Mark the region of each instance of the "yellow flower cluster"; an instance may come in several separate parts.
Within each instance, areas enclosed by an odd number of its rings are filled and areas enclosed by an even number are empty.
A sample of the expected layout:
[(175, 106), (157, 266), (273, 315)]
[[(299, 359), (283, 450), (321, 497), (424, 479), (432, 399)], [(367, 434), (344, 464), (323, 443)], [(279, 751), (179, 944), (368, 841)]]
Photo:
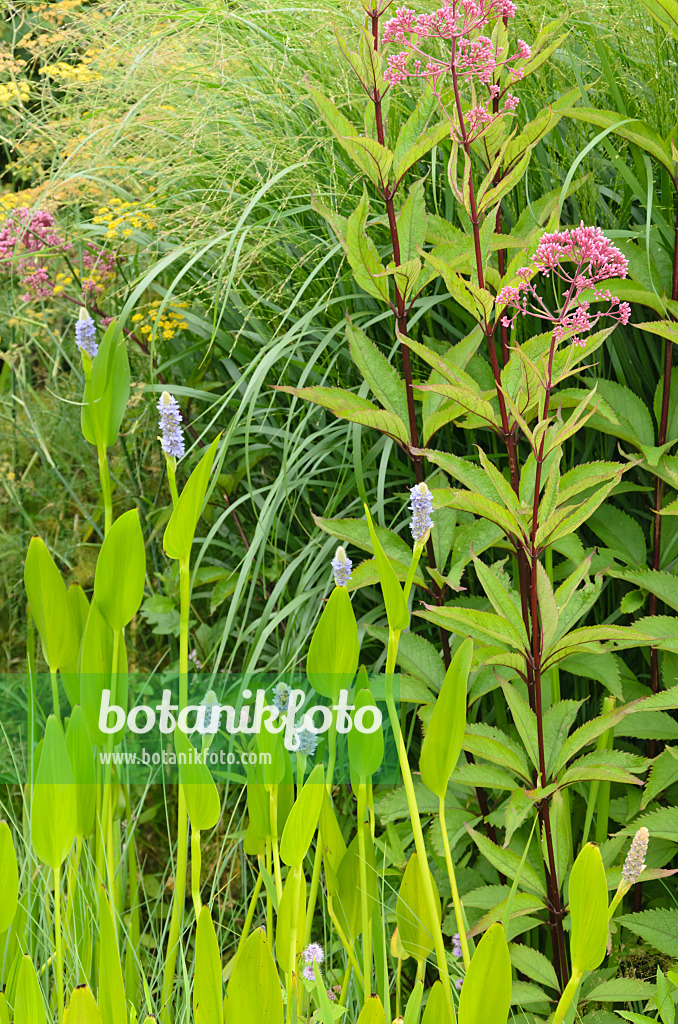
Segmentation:
[(0, 224), (6, 220), (8, 214), (14, 209), (22, 207), (30, 207), (36, 204), (41, 197), (42, 193), (40, 189), (33, 189), (29, 188), (16, 192), (7, 192), (0, 194)]
[(148, 212), (155, 209), (155, 205), (147, 203), (139, 204), (122, 200), (115, 196), (109, 201), (108, 205), (100, 208), (93, 219), (93, 223), (108, 226), (105, 236), (108, 240), (116, 237), (129, 238), (136, 230), (152, 230), (155, 226), (155, 222)]
[(188, 308), (188, 303), (178, 302), (171, 302), (165, 306), (160, 317), (158, 311), (162, 300), (155, 300), (150, 303), (147, 317), (141, 313), (135, 313), (131, 319), (133, 323), (141, 325), (137, 328), (141, 335), (148, 337), (154, 332), (153, 323), (155, 327), (155, 333), (164, 340), (173, 338), (177, 330), (187, 329), (188, 324), (180, 310)]
[(4, 460), (0, 465), (0, 479), (5, 479), (8, 483), (12, 483), (16, 480), (16, 475), (10, 463)]
[(0, 44), (0, 73), (12, 75), (20, 75), (27, 62), (24, 60), (16, 57), (10, 51), (6, 44)]
[(44, 16), (59, 23), (63, 22), (66, 16), (81, 6), (81, 0), (58, 0), (58, 2), (53, 2), (33, 5), (30, 9), (32, 13)]
[(0, 106), (10, 105), (19, 101), (22, 103), (27, 103), (30, 97), (30, 87), (27, 81), (0, 83)]
[(47, 76), (58, 81), (66, 83), (71, 82), (78, 84), (85, 83), (100, 79), (102, 77), (97, 71), (93, 70), (90, 63), (85, 62), (75, 65), (71, 65), (61, 61), (51, 65), (46, 65), (39, 69), (39, 74)]
[(55, 279), (55, 286), (52, 293), (56, 296), (63, 293), (66, 287), (73, 283), (73, 279), (72, 275), (63, 273), (57, 273)]

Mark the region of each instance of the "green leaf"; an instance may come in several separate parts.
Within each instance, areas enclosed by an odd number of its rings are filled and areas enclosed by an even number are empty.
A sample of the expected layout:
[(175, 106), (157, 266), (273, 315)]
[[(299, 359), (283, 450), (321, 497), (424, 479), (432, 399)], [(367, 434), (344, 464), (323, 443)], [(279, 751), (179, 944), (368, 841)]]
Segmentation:
[[(440, 926), (441, 916), (440, 903), (437, 887), (427, 863), (422, 863), (417, 854), (413, 853), (405, 869), (399, 891), (396, 907), (396, 919), (400, 940), (404, 949), (416, 959), (426, 959), (434, 947), (434, 935)], [(437, 920), (430, 920), (422, 872), (429, 872), (435, 900)]]
[(79, 658), (81, 644), (89, 612), (89, 601), (82, 588), (79, 584), (71, 584), (67, 590), (66, 595), (76, 636), (76, 649), (74, 659), (61, 667), (61, 679), (71, 708), (75, 707), (80, 701)]
[(284, 1017), (281, 985), (264, 929), (258, 928), (246, 940), (235, 963), (228, 988), (227, 1019), (228, 1023), (251, 1020), (253, 1005), (253, 992), (256, 992), (256, 1008), (257, 1024), (283, 1024)]
[(387, 303), (389, 302), (389, 289), (384, 267), (374, 244), (367, 235), (365, 230), (369, 211), (369, 202), (367, 194), (364, 190), (360, 203), (347, 220), (347, 229), (346, 242), (349, 260), (356, 283), (372, 296)]
[(14, 1001), (14, 1024), (47, 1024), (47, 1016), (43, 996), (35, 969), (30, 956), (24, 955), (21, 959), (18, 974), (16, 990)]
[(424, 244), (426, 232), (426, 213), (424, 197), (424, 180), (420, 179), (412, 184), (409, 193), (398, 214), (397, 221), (397, 229), (400, 251), (400, 261), (403, 263), (407, 261), (416, 259)]
[[(304, 934), (306, 911), (306, 883), (301, 868), (293, 868), (288, 872), (279, 906), (276, 921), (276, 959), (281, 971), (287, 973), (296, 972), (296, 959), (304, 945)], [(293, 928), (296, 932), (295, 949), (291, 949), (291, 937)]]
[(42, 644), (44, 657), (51, 671), (56, 671), (77, 657), (78, 639), (73, 621), (65, 584), (44, 542), (38, 537), (33, 537), (29, 545), (24, 571), (24, 581), (30, 609)]
[(607, 504), (604, 509), (592, 515), (587, 523), (593, 531), (613, 553), (617, 557), (628, 565), (644, 565), (646, 557), (646, 540), (641, 524), (631, 516), (611, 504)]
[(425, 785), (440, 798), (444, 799), (449, 779), (457, 763), (462, 747), (466, 724), (466, 703), (468, 678), (473, 650), (472, 641), (466, 640), (455, 653), (451, 661), (438, 697), (422, 744), (419, 762), (421, 778)]
[(80, 984), (74, 990), (71, 996), (70, 1003), (64, 1015), (64, 1024), (102, 1024), (102, 1018), (91, 990), (84, 984)]
[(402, 126), (399, 132), (394, 152), (394, 172), (395, 184), (399, 182), (408, 169), (439, 143), (450, 137), (450, 124), (447, 118), (428, 127), (428, 123), (433, 115), (439, 112), (438, 101), (428, 87), (420, 98), (414, 110)]
[(500, 873), (512, 879), (519, 875), (521, 888), (526, 889), (540, 897), (545, 897), (546, 893), (544, 882), (539, 876), (533, 866), (528, 862), (522, 863), (521, 857), (511, 849), (503, 849), (494, 843), (482, 834), (467, 826), (468, 831), (483, 857), (489, 861)]
[(194, 536), (204, 503), (216, 451), (222, 434), (219, 434), (213, 441), (198, 463), (185, 485), (167, 524), (163, 538), (163, 546), (168, 557), (176, 559), (189, 559)]
[[(365, 733), (359, 730), (354, 726), (348, 734), (348, 749), (351, 773), (351, 777), (359, 781), (368, 781), (381, 767), (384, 755), (384, 739), (381, 725), (375, 732)], [(361, 685), (361, 676), (367, 684), (367, 673), (363, 668), (356, 684), (355, 711), (353, 721), (362, 707), (375, 708), (374, 696), (367, 685)], [(373, 723), (371, 714), (368, 723), (368, 727)]]
[(569, 767), (560, 778), (560, 785), (565, 786), (575, 782), (593, 780), (612, 781), (635, 785), (643, 785), (642, 781), (635, 778), (633, 772), (639, 773), (644, 771), (646, 767), (646, 762), (644, 758), (618, 750), (612, 750), (596, 751), (582, 756)]
[(310, 685), (319, 693), (336, 701), (340, 690), (349, 688), (358, 667), (359, 655), (359, 636), (353, 608), (346, 587), (334, 587), (312, 636), (307, 659), (307, 675)]
[(91, 383), (85, 387), (85, 399), (81, 411), (81, 429), (86, 440), (93, 445), (101, 444), (107, 448), (116, 443), (129, 398), (130, 388), (130, 370), (124, 334), (121, 327), (113, 320), (107, 328), (96, 356), (92, 362), (92, 372)]
[(388, 360), (362, 330), (356, 328), (348, 319), (346, 330), (352, 358), (374, 395), (383, 406), (405, 423), (408, 419), (407, 401), (404, 382), (400, 378), (397, 371)]
[[(605, 129), (612, 127), (614, 132), (622, 138), (638, 146), (661, 163), (672, 175), (676, 172), (673, 163), (670, 149), (663, 141), (656, 131), (643, 121), (623, 118), (617, 112), (584, 107), (573, 107), (562, 110), (562, 114), (594, 125)], [(667, 0), (660, 0), (665, 4)]]
[(364, 505), (368, 525), (374, 553), (377, 563), (384, 601), (390, 630), (395, 631), (406, 629), (409, 623), (409, 612), (404, 597), (402, 589), (396, 577), (394, 570), (382, 548), (374, 528), (368, 506)]
[(441, 981), (437, 979), (429, 991), (427, 1001), (422, 1019), (420, 1024), (452, 1024), (452, 1019), (446, 994)]
[(344, 147), (357, 163), (363, 166), (368, 176), (375, 185), (383, 187), (387, 184), (389, 171), (393, 161), (393, 153), (384, 146), (374, 139), (354, 134), (346, 138), (338, 138)]
[(6, 821), (0, 821), (0, 935), (8, 929), (13, 921), (17, 910), (19, 889), (18, 865), (11, 832)]
[(66, 732), (65, 741), (73, 773), (75, 788), (76, 822), (76, 836), (88, 836), (93, 831), (96, 806), (96, 788), (97, 780), (94, 753), (90, 739), (86, 718), (81, 706), (77, 704), (71, 713)]
[(193, 1009), (195, 1024), (223, 1024), (223, 1006), (221, 957), (215, 930), (208, 907), (204, 906), (199, 914), (196, 932), (195, 947), (195, 969), (193, 995)]
[(669, 572), (644, 568), (642, 569), (633, 569), (619, 570), (611, 569), (606, 573), (611, 577), (624, 580), (656, 596), (665, 604), (674, 610), (678, 612), (678, 577)]
[(617, 923), (639, 936), (656, 949), (674, 958), (678, 957), (678, 909), (653, 909), (631, 914), (622, 915), (616, 918)]
[(511, 943), (509, 949), (512, 966), (532, 980), (556, 990), (560, 987), (551, 961), (543, 954), (537, 950), (526, 945)]
[(134, 617), (141, 606), (145, 582), (145, 551), (138, 510), (133, 509), (119, 517), (112, 525), (102, 545), (98, 556), (94, 584), (94, 598), (101, 614), (113, 632), (120, 632)]
[(221, 811), (221, 803), (217, 789), (208, 766), (202, 761), (196, 762), (197, 752), (182, 729), (176, 728), (174, 734), (174, 740), (179, 762), (179, 778), (184, 794), (188, 815), (193, 829), (200, 831), (212, 829), (217, 825)]
[(369, 401), (343, 389), (332, 387), (313, 387), (297, 388), (286, 386), (278, 386), (276, 390), (285, 392), (327, 408), (338, 417), (373, 428), (404, 443), (409, 442), (409, 434), (404, 422), (395, 414), (379, 408)]
[(291, 867), (300, 867), (307, 852), (318, 824), (324, 793), (324, 767), (320, 764), (315, 766), (290, 812), (282, 834), (280, 846), (280, 856), (284, 863)]
[(630, 825), (620, 831), (619, 835), (633, 836), (640, 827), (647, 827), (652, 837), (678, 843), (678, 806), (660, 808), (640, 816)]
[(117, 943), (112, 909), (104, 886), (99, 889), (99, 967), (98, 971), (99, 989), (98, 993), (102, 1024), (124, 1024), (128, 1019), (122, 970)]
[(511, 624), (501, 617), (492, 613), (471, 609), (448, 606), (440, 608), (433, 605), (425, 605), (426, 611), (416, 613), (417, 615), (454, 632), (469, 636), (481, 644), (498, 641), (521, 652), (525, 649), (524, 641)]
[(569, 898), (571, 921), (570, 951), (573, 972), (583, 973), (598, 968), (606, 956), (608, 928), (608, 909), (606, 876), (599, 848), (588, 842), (576, 859), (569, 877)]
[[(105, 747), (109, 737), (99, 729), (99, 719), (103, 689), (111, 689), (112, 679), (111, 674), (113, 654), (113, 633), (101, 614), (97, 602), (93, 599), (90, 609), (83, 636), (80, 660), (80, 692), (81, 705), (86, 718), (91, 740), (93, 744)], [(127, 661), (124, 637), (120, 638), (116, 682), (115, 703), (127, 711)], [(122, 740), (122, 732), (117, 738)]]
[(378, 995), (369, 995), (366, 999), (358, 1018), (356, 1024), (385, 1024), (385, 1013)]
[[(513, 685), (502, 679), (501, 685), (504, 695), (524, 747), (534, 767), (538, 770), (539, 764), (537, 719), (535, 714)], [(542, 780), (543, 786), (547, 780)]]
[(648, 1000), (655, 994), (655, 986), (649, 982), (635, 978), (623, 977), (602, 982), (587, 991), (586, 996), (587, 1000), (601, 1002), (627, 1002), (635, 1000)]
[(501, 730), (481, 722), (467, 724), (464, 740), (464, 749), (476, 756), (490, 761), (515, 772), (527, 780), (531, 780), (531, 774), (523, 748)]
[(678, 3), (674, 0), (641, 0), (642, 4), (662, 27), (672, 34), (675, 39), (678, 39)]
[(57, 870), (66, 858), (75, 838), (77, 825), (75, 781), (62, 729), (54, 715), (50, 715), (47, 722), (33, 793), (31, 821), (31, 838), (37, 856), (52, 869)]
[(458, 1024), (506, 1024), (510, 1010), (511, 998), (511, 963), (508, 945), (503, 927), (499, 924), (493, 924), (480, 941), (473, 955), (461, 989), (458, 1012)]

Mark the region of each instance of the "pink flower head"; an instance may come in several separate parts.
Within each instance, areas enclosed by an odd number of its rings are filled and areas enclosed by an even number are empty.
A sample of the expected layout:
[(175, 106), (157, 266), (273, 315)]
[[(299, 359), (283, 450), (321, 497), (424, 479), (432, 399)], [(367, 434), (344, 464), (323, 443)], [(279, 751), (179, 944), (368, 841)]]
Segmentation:
[[(578, 228), (543, 235), (532, 259), (533, 268), (525, 267), (517, 271), (518, 286), (507, 285), (500, 291), (495, 300), (497, 305), (515, 309), (513, 316), (502, 314), (501, 323), (509, 328), (517, 315), (530, 315), (553, 325), (553, 339), (558, 342), (567, 335), (571, 337), (573, 346), (585, 347), (584, 335), (589, 334), (603, 317), (609, 317), (624, 325), (630, 320), (631, 308), (627, 302), (622, 302), (608, 289), (596, 289), (597, 283), (614, 278), (622, 279), (627, 276), (628, 262), (620, 250), (607, 239), (599, 227), (587, 227), (582, 222)], [(544, 276), (554, 276), (561, 281), (565, 292), (561, 308), (553, 313), (545, 304), (531, 281), (535, 268)], [(580, 299), (582, 292), (593, 288), (595, 301), (607, 303), (607, 307), (597, 312), (591, 312), (591, 303)]]
[[(457, 86), (466, 84), (473, 97), (486, 91), (485, 101), (475, 101), (471, 111), (465, 115), (460, 104), (459, 90), (455, 88), (455, 102), (445, 113), (450, 119), (454, 136), (460, 141), (467, 143), (479, 138), (493, 121), (500, 117), (512, 115), (517, 106), (517, 98), (506, 93), (499, 82), (501, 69), (509, 69), (508, 83), (522, 78), (523, 71), (517, 62), (523, 62), (531, 56), (531, 48), (521, 39), (514, 54), (509, 54), (494, 42), (490, 31), (484, 31), (491, 22), (499, 18), (512, 18), (516, 14), (513, 0), (444, 0), (442, 6), (431, 14), (419, 14), (406, 7), (397, 9), (396, 16), (385, 23), (383, 41), (397, 44), (400, 49), (388, 57), (384, 77), (387, 84), (396, 85), (410, 77), (421, 78), (431, 83), (435, 94), (442, 105), (438, 82), (451, 75)], [(440, 40), (447, 44), (445, 56), (427, 54), (422, 47), (429, 40)], [(497, 103), (505, 94), (506, 99), (502, 107)]]
[(37, 297), (50, 297), (55, 287), (48, 271), (48, 261), (51, 256), (67, 252), (70, 247), (56, 229), (54, 217), (46, 211), (33, 211), (25, 206), (13, 211), (0, 231), (0, 268), (7, 273), (17, 275), (28, 290), (21, 298), (26, 302)]

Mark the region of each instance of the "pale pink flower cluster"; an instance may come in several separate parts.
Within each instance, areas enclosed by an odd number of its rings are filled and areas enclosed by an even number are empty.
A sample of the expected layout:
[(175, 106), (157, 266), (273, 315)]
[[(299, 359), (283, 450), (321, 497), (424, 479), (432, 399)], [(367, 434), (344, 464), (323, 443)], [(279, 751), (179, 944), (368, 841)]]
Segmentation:
[[(508, 329), (518, 315), (530, 315), (553, 324), (553, 336), (556, 341), (562, 340), (565, 335), (575, 331), (572, 344), (585, 348), (583, 336), (589, 333), (603, 317), (610, 317), (625, 325), (629, 321), (631, 310), (629, 303), (620, 301), (609, 289), (595, 290), (596, 301), (608, 302), (608, 307), (592, 313), (589, 301), (579, 301), (582, 293), (603, 281), (627, 276), (628, 262), (620, 250), (607, 239), (600, 228), (584, 226), (583, 221), (578, 228), (547, 234), (542, 237), (532, 260), (533, 267), (524, 267), (516, 272), (520, 281), (518, 286), (505, 286), (495, 298), (498, 305), (515, 309), (513, 316), (503, 315), (500, 322)], [(562, 305), (558, 311), (552, 312), (540, 297), (532, 281), (535, 268), (544, 276), (553, 275), (564, 283), (565, 292)]]
[[(516, 11), (512, 0), (448, 0), (433, 14), (419, 14), (407, 8), (401, 8), (384, 26), (384, 42), (391, 42), (405, 48), (388, 57), (384, 79), (393, 85), (412, 77), (428, 80), (440, 101), (440, 81), (450, 73), (454, 79), (466, 82), (474, 94), (480, 87), (487, 90), (487, 99), (464, 112), (464, 125), (456, 125), (457, 111), (450, 119), (459, 137), (471, 142), (480, 136), (490, 123), (498, 117), (513, 113), (518, 105), (517, 98), (501, 88), (496, 79), (501, 68), (511, 66), (509, 81), (514, 82), (523, 77), (523, 64), (531, 57), (531, 48), (521, 39), (514, 54), (507, 53), (482, 32), (492, 19), (513, 17)], [(425, 40), (442, 40), (450, 46), (445, 58), (425, 53), (421, 47)], [(496, 102), (504, 99), (503, 107)]]
[[(34, 211), (26, 207), (14, 209), (0, 230), (0, 271), (18, 276), (26, 291), (21, 297), (25, 303), (35, 298), (46, 298), (53, 295), (56, 283), (50, 273), (50, 260), (72, 253), (72, 247), (58, 231), (52, 214), (43, 210)], [(87, 243), (82, 259), (83, 268), (91, 273), (89, 277), (83, 277), (82, 286), (83, 295), (102, 291), (101, 278), (110, 277), (117, 268), (117, 258), (93, 243)]]

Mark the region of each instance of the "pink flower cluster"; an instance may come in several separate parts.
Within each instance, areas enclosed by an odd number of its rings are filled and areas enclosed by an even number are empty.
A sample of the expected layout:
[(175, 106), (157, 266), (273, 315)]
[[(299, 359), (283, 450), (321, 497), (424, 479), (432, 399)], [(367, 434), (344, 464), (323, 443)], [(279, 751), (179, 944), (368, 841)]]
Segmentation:
[[(543, 235), (532, 260), (533, 267), (523, 267), (516, 273), (520, 280), (518, 286), (505, 286), (495, 298), (498, 305), (515, 309), (513, 316), (502, 315), (501, 322), (508, 329), (518, 315), (530, 315), (553, 324), (553, 338), (559, 342), (567, 333), (576, 332), (571, 343), (585, 348), (585, 341), (581, 336), (589, 333), (603, 317), (611, 317), (623, 325), (629, 322), (631, 310), (629, 303), (621, 301), (607, 289), (595, 291), (596, 301), (608, 302), (608, 307), (591, 313), (590, 302), (579, 300), (582, 293), (603, 281), (627, 276), (628, 262), (620, 250), (607, 239), (600, 228), (584, 226), (583, 221), (578, 228)], [(566, 291), (559, 311), (551, 312), (538, 294), (532, 280), (536, 268), (544, 276), (552, 275), (561, 280)]]
[[(14, 209), (0, 230), (0, 270), (18, 276), (26, 291), (21, 297), (25, 303), (35, 298), (45, 298), (53, 295), (56, 283), (50, 272), (50, 261), (56, 256), (63, 256), (72, 252), (72, 247), (57, 230), (53, 214), (43, 210), (34, 211), (26, 207)], [(82, 259), (83, 268), (90, 273), (88, 277), (83, 276), (82, 287), (83, 295), (103, 291), (100, 280), (113, 274), (117, 268), (117, 256), (107, 252), (93, 243), (87, 243)]]
[(34, 212), (27, 208), (23, 207), (15, 210), (0, 231), (0, 267), (8, 272), (19, 275), (28, 292), (22, 296), (23, 302), (35, 297), (46, 297), (52, 294), (53, 287), (46, 264), (46, 256), (50, 253), (62, 253), (68, 250), (68, 246), (62, 237), (56, 230), (53, 216), (44, 210)]
[[(488, 35), (478, 34), (492, 19), (513, 17), (516, 11), (512, 0), (447, 0), (440, 9), (430, 15), (418, 14), (407, 8), (398, 9), (395, 17), (389, 20), (384, 27), (384, 42), (391, 42), (406, 48), (389, 56), (384, 77), (392, 86), (410, 77), (422, 78), (430, 82), (440, 100), (439, 81), (450, 72), (456, 85), (457, 80), (465, 81), (474, 90), (479, 86), (487, 89), (487, 101), (464, 112), (464, 125), (455, 124), (460, 119), (458, 110), (450, 119), (460, 138), (473, 142), (496, 117), (514, 113), (518, 103), (517, 98), (501, 88), (496, 80), (500, 69), (512, 65), (509, 81), (514, 82), (523, 77), (523, 63), (531, 57), (531, 49), (525, 41), (519, 40), (517, 50), (512, 54), (506, 54)], [(420, 46), (425, 40), (443, 40), (451, 47), (445, 58), (425, 54)], [(500, 108), (495, 101), (506, 99)]]

